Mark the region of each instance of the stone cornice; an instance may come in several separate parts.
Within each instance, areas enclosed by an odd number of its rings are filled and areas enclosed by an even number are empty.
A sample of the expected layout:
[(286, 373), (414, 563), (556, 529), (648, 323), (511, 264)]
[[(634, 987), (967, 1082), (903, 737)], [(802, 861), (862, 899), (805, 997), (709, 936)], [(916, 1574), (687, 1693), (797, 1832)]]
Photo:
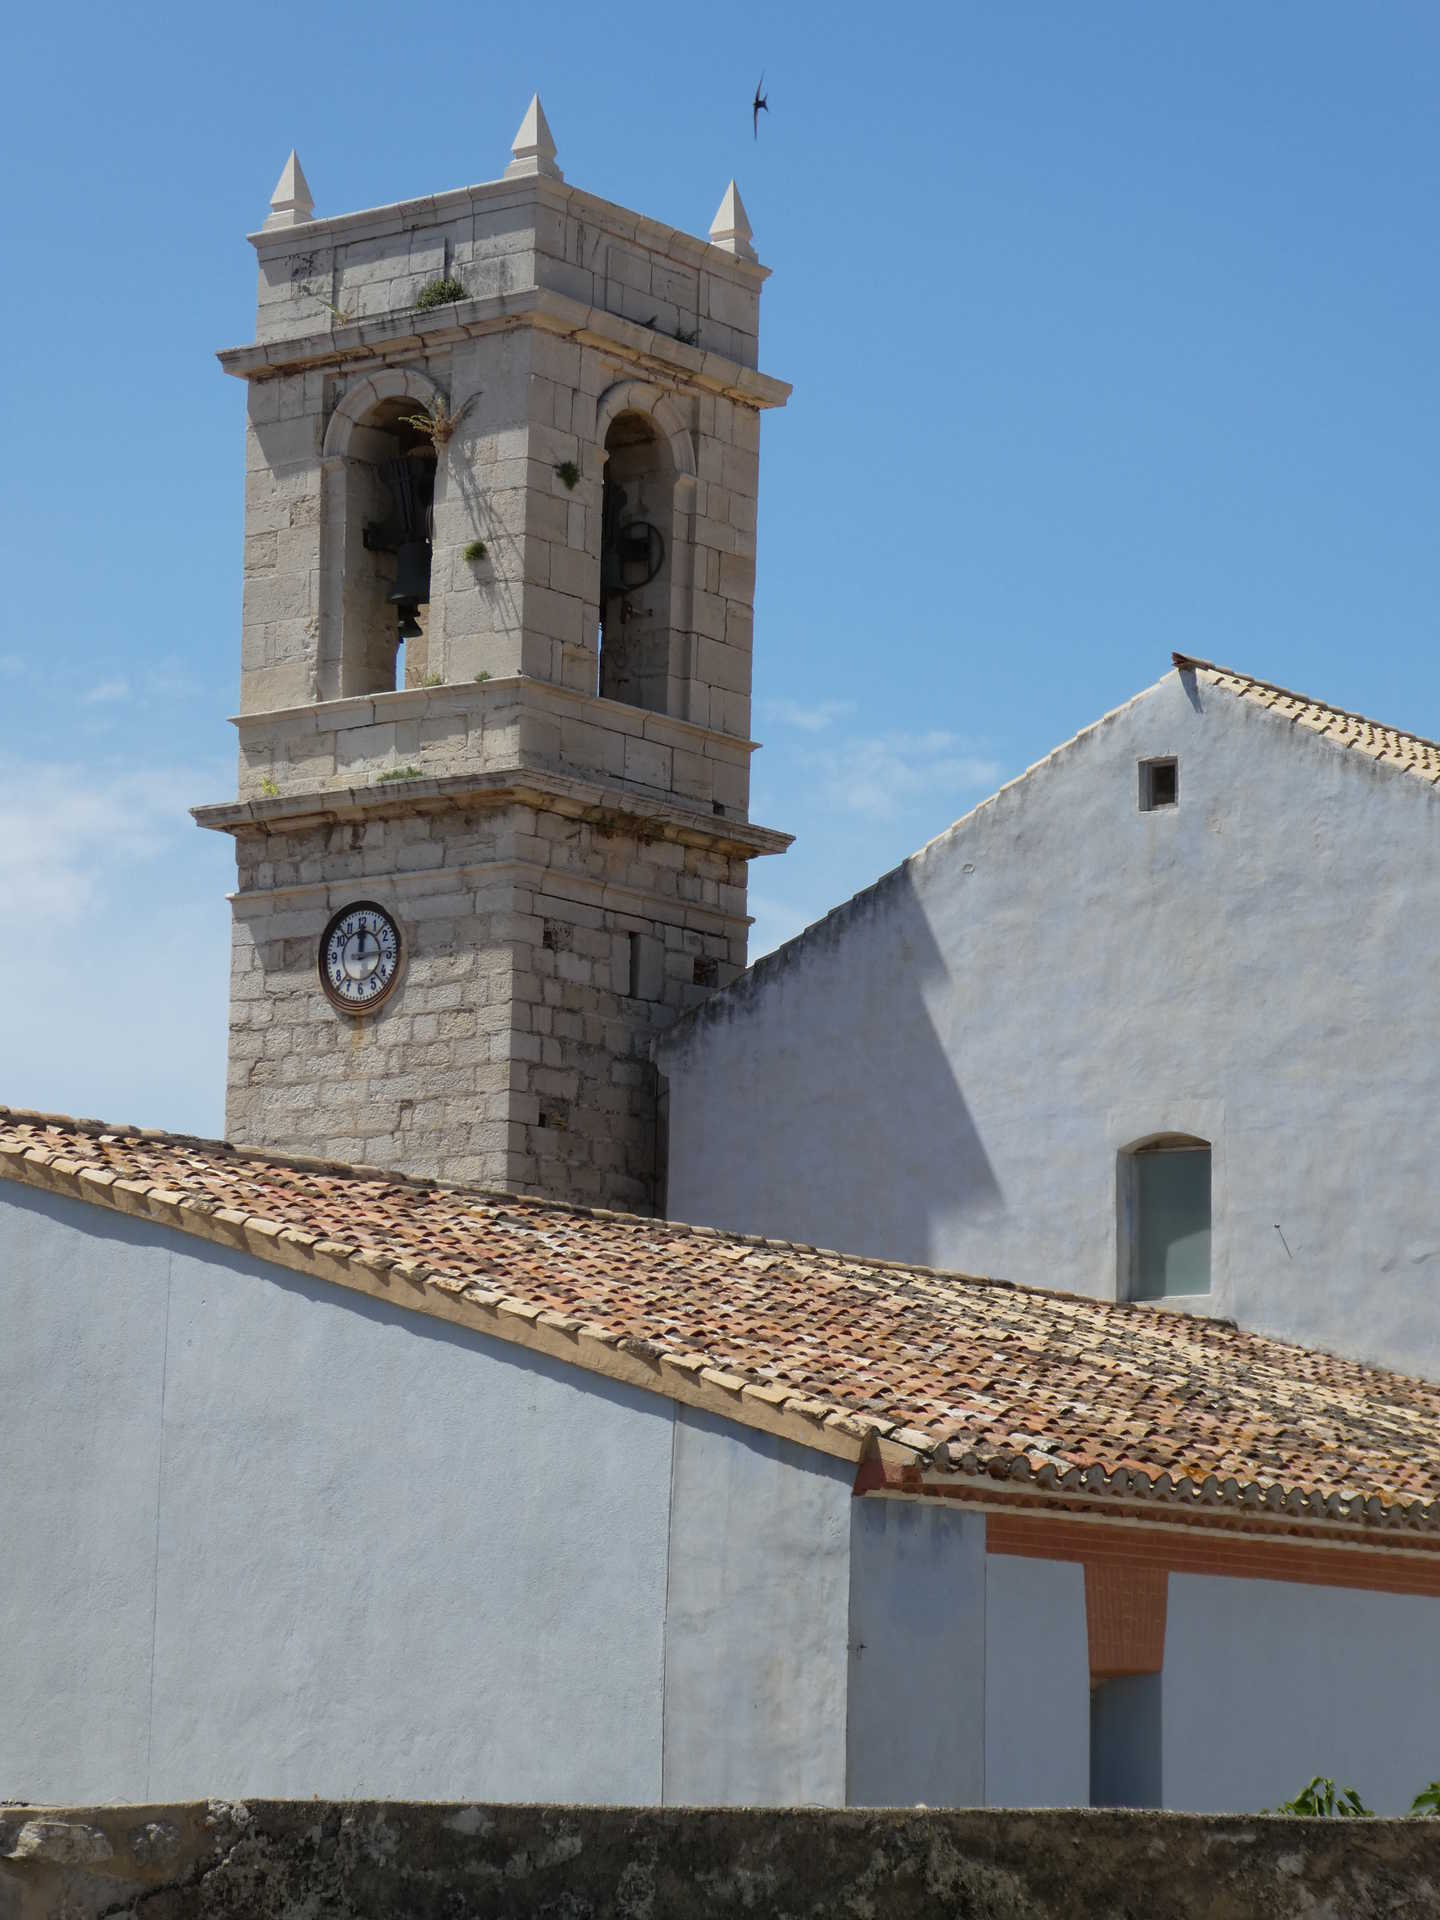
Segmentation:
[(190, 811), (199, 826), (223, 832), (287, 833), (349, 820), (397, 817), (412, 813), (477, 810), (515, 802), (579, 820), (646, 833), (654, 838), (748, 858), (785, 851), (794, 837), (779, 831), (708, 814), (614, 785), (594, 782), (540, 769), (516, 768), (493, 772), (419, 778), (195, 807)]
[(599, 308), (590, 307), (546, 287), (458, 302), (423, 315), (412, 309), (310, 334), (221, 350), (217, 356), (223, 370), (235, 377), (258, 380), (334, 367), (358, 370), (496, 332), (530, 326), (603, 350), (673, 384), (712, 393), (757, 409), (784, 406), (792, 386), (718, 354), (691, 346)]

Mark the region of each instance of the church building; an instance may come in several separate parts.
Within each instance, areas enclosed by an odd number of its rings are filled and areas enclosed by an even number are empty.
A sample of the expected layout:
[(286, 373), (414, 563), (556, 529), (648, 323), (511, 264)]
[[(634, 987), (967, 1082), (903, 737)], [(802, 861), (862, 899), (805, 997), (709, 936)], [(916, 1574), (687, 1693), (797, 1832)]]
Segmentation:
[(1396, 1813), (1435, 1775), (1440, 1701), (1440, 1393), (1431, 1209), (1440, 1059), (1428, 1043), (1439, 749), (1189, 659), (809, 933), (746, 973), (747, 867), (788, 838), (749, 819), (750, 676), (760, 414), (789, 393), (756, 365), (762, 267), (733, 181), (704, 241), (567, 186), (537, 97), (501, 179), (395, 206), (319, 219), (293, 153), (260, 233), (257, 337), (220, 357), (248, 394), (239, 794), (196, 811), (236, 845), (226, 1142), (0, 1107), (0, 1799), (54, 1802), (311, 1795), (678, 1805), (1113, 1805), (1258, 1812), (1327, 1772)]
[(1198, 660), (1083, 732), (846, 906), (746, 972), (748, 864), (790, 842), (749, 817), (750, 701), (760, 417), (790, 390), (757, 368), (762, 267), (733, 181), (703, 242), (567, 185), (537, 96), (500, 180), (385, 208), (318, 218), (294, 154), (260, 233), (256, 339), (220, 357), (247, 389), (248, 424), (238, 797), (195, 812), (236, 844), (226, 1136), (247, 1144), (765, 1234), (1194, 1310), (1377, 1361), (1440, 1373), (1440, 1223), (1432, 1200), (1440, 1058), (1413, 1011), (1428, 1004), (1440, 748)]

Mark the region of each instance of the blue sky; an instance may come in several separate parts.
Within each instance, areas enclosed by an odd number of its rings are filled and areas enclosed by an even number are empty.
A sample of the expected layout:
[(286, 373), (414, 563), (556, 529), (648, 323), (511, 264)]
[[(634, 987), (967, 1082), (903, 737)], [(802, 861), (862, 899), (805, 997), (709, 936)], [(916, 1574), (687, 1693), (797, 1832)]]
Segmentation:
[[(497, 176), (530, 93), (539, 86), (571, 182), (699, 234), (736, 175), (767, 265), (761, 364), (796, 385), (791, 406), (764, 426), (755, 674), (755, 818), (797, 832), (792, 852), (753, 869), (757, 953), (855, 891), (1078, 728), (1160, 676), (1173, 648), (1202, 655), (1440, 736), (1436, 515), (1440, 12), (1433, 5), (1089, 3), (729, 6), (717, 41), (714, 9), (481, 8), (440, 3), (418, 11), (372, 5), (30, 9), (7, 30), (5, 362), (0, 553), (9, 590), (0, 635), (0, 1100), (208, 1132), (221, 1129), (230, 845), (191, 826), (186, 807), (232, 792), (241, 540), (243, 395), (211, 355), (251, 334), (254, 229), (292, 143), (325, 215)], [(772, 108), (752, 141), (747, 102), (763, 67)]]

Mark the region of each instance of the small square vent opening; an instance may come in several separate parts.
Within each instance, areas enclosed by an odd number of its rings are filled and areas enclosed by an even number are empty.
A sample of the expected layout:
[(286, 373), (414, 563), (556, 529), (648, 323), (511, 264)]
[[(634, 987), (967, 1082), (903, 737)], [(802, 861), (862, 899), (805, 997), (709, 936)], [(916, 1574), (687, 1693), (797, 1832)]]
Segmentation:
[(1178, 802), (1178, 761), (1173, 758), (1142, 761), (1139, 766), (1139, 802), (1142, 812), (1176, 806)]

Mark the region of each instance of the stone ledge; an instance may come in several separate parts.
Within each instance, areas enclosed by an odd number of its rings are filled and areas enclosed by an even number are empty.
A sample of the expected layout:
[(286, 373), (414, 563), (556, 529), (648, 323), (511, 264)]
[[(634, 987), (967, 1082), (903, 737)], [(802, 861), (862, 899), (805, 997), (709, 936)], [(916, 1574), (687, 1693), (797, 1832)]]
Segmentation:
[(1310, 1920), (1322, 1912), (1357, 1920), (1396, 1920), (1440, 1911), (1440, 1867), (1432, 1821), (1339, 1821), (1080, 1810), (1022, 1811), (625, 1808), (318, 1800), (0, 1808), (0, 1912), (17, 1920), (96, 1920), (107, 1914), (153, 1912), (170, 1920), (295, 1920), (322, 1912), (332, 1920), (451, 1920), (615, 1919), (753, 1920), (757, 1913), (797, 1920), (865, 1913), (872, 1920), (910, 1920), (984, 1914), (991, 1920), (1070, 1920), (1071, 1916), (1165, 1915), (1165, 1920)]
[(239, 378), (258, 379), (423, 352), (515, 326), (534, 326), (606, 351), (699, 391), (713, 393), (755, 408), (783, 407), (792, 392), (791, 385), (713, 352), (684, 345), (650, 329), (542, 286), (458, 302), (422, 315), (411, 309), (313, 333), (222, 350), (217, 356), (224, 371)]
[(363, 787), (317, 790), (271, 798), (197, 806), (190, 811), (199, 826), (217, 831), (283, 833), (358, 819), (376, 819), (416, 813), (489, 808), (514, 802), (604, 827), (613, 823), (620, 831), (642, 831), (654, 838), (750, 858), (785, 851), (794, 838), (786, 833), (693, 810), (646, 795), (544, 771), (523, 769), (382, 782)]

